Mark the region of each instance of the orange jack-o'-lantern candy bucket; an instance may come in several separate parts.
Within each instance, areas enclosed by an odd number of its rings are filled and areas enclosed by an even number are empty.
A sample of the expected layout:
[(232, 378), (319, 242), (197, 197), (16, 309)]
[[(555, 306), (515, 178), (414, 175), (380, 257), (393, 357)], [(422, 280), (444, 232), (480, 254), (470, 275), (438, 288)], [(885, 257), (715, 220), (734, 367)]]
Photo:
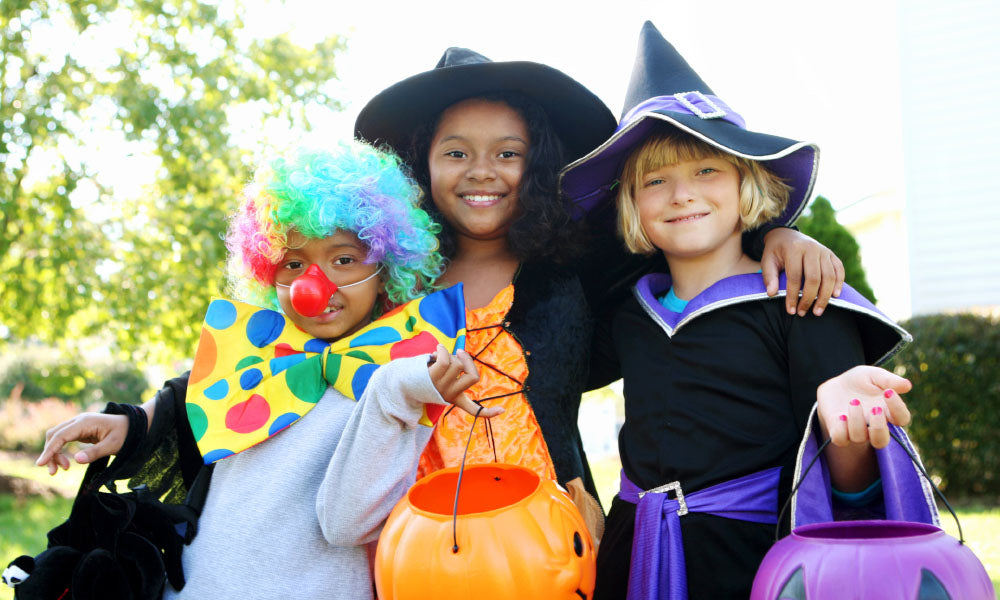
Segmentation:
[(417, 481), (392, 511), (380, 537), (375, 560), (375, 578), (379, 600), (456, 600), (505, 598), (550, 600), (591, 598), (595, 583), (595, 552), (584, 520), (567, 493), (552, 481), (544, 480), (526, 468), (505, 464), (466, 465), (456, 500), (456, 489), (459, 484), (459, 468), (444, 469)]

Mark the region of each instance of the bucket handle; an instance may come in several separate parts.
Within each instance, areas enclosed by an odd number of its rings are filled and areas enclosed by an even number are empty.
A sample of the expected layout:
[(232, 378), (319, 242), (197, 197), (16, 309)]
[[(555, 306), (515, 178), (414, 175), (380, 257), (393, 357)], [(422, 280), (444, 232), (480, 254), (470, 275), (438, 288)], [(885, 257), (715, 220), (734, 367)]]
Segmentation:
[[(469, 435), (463, 454), (456, 486), (455, 497), (453, 507), (453, 542), (452, 553), (458, 553), (459, 549), (457, 542), (457, 511), (459, 496), (464, 468), (466, 464), (467, 453), (475, 430), (475, 426), (480, 414), (485, 407), (481, 403), (474, 416)], [(495, 444), (492, 429), (489, 423), (489, 419), (486, 419), (487, 427), (487, 432), (490, 439), (490, 443), (493, 448), (495, 462), (497, 462)]]
[[(930, 485), (955, 520), (958, 529), (960, 545), (965, 543), (963, 531), (959, 520), (953, 508), (940, 490), (935, 484), (921, 463), (906, 444), (890, 429), (889, 434), (903, 449), (914, 465)], [(780, 526), (791, 502), (809, 471), (832, 440), (828, 437), (820, 446), (816, 453), (810, 461), (796, 484), (791, 491), (779, 513), (775, 531), (775, 543), (780, 539)]]

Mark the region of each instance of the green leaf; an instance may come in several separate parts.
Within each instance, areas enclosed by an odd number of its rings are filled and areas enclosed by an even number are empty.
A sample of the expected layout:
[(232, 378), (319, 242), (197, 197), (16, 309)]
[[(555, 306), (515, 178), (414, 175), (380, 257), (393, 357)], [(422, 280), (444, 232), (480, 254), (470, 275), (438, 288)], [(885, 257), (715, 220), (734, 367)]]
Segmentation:
[[(220, 12), (218, 3), (195, 0), (4, 0), (0, 5), (0, 73), (15, 69), (22, 75), (16, 86), (0, 77), (0, 282), (1, 348), (24, 339), (69, 349), (73, 338), (92, 336), (102, 338), (110, 354), (138, 365), (171, 363), (192, 354), (209, 296), (223, 292), (222, 268), (227, 254), (221, 237), (241, 184), (249, 178), (248, 166), (254, 162), (247, 149), (236, 147), (229, 111), (246, 103), (260, 104), (260, 119), (280, 119), (293, 129), (307, 129), (304, 106), (316, 104), (339, 110), (340, 104), (327, 93), (344, 40), (334, 36), (310, 48), (300, 47), (286, 36), (254, 40), (243, 28), (243, 5)], [(114, 132), (139, 155), (149, 153), (159, 165), (139, 198), (125, 197), (111, 186), (117, 173), (131, 168), (127, 163), (108, 170), (99, 141)], [(59, 56), (31, 35), (48, 28), (69, 39), (67, 55)], [(105, 43), (101, 60), (75, 53), (84, 34)], [(104, 28), (126, 21), (130, 37), (102, 35)]]

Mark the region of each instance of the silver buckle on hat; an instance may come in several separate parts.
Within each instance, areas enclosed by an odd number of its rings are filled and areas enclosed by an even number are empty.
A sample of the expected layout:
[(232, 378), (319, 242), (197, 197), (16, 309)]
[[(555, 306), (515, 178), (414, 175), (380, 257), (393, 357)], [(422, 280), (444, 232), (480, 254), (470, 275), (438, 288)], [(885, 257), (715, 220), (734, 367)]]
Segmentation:
[(675, 481), (644, 491), (639, 492), (638, 496), (640, 499), (645, 495), (649, 493), (666, 493), (672, 491), (675, 493), (679, 507), (677, 511), (677, 516), (682, 516), (688, 513), (688, 508), (679, 481)]
[[(691, 91), (689, 92), (676, 93), (672, 96), (692, 113), (702, 119), (709, 119), (725, 117), (727, 112), (717, 105), (703, 93), (699, 91)], [(706, 104), (713, 109), (712, 112), (706, 112), (691, 102), (688, 97), (693, 95), (698, 100)]]

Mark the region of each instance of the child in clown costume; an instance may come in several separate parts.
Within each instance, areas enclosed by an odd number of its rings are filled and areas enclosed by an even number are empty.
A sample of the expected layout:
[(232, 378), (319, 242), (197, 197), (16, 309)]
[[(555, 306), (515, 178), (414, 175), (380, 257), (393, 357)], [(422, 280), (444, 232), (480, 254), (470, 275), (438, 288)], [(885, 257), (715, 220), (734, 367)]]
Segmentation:
[[(215, 298), (209, 306), (184, 404), (167, 385), (146, 408), (113, 406), (110, 414), (84, 414), (51, 429), (38, 465), (69, 466), (59, 449), (71, 440), (100, 442), (77, 456), (78, 462), (89, 462), (128, 447), (110, 467), (120, 475), (134, 473), (171, 499), (190, 487), (201, 462), (215, 465), (195, 537), (182, 554), (184, 586), (166, 585), (164, 598), (179, 598), (372, 597), (371, 558), (380, 528), (392, 507), (414, 481), (418, 458), (432, 432), (426, 406), (453, 404), (489, 418), (503, 409), (480, 409), (462, 393), (479, 378), (475, 366), (464, 349), (464, 307), (460, 285), (416, 299), (440, 273), (442, 265), (431, 221), (417, 205), (417, 190), (394, 156), (353, 141), (329, 151), (300, 151), (271, 163), (246, 187), (227, 234), (229, 280), (235, 297), (253, 304)], [(308, 293), (331, 282), (335, 286), (320, 294), (320, 306), (307, 307)], [(407, 303), (380, 317), (382, 305)]]
[[(595, 380), (624, 378), (625, 421), (618, 440), (623, 467), (620, 490), (611, 507), (598, 557), (596, 599), (748, 598), (758, 564), (774, 540), (779, 508), (789, 496), (793, 482), (804, 478), (784, 526), (827, 521), (847, 515), (937, 523), (937, 514), (928, 485), (889, 432), (909, 444), (899, 426), (909, 422), (909, 413), (898, 394), (910, 390), (909, 381), (872, 366), (889, 358), (911, 337), (847, 285), (821, 317), (792, 318), (779, 301), (768, 297), (759, 264), (740, 249), (741, 232), (765, 222), (791, 224), (809, 200), (819, 153), (814, 145), (747, 130), (742, 118), (716, 96), (650, 22), (644, 24), (621, 123), (610, 138), (562, 172), (562, 188), (570, 198), (617, 204), (619, 231), (632, 253), (664, 255), (671, 273), (645, 274), (601, 328), (605, 343), (596, 345), (592, 374)], [(817, 454), (817, 440), (832, 439), (817, 468), (804, 475), (801, 464)]]

